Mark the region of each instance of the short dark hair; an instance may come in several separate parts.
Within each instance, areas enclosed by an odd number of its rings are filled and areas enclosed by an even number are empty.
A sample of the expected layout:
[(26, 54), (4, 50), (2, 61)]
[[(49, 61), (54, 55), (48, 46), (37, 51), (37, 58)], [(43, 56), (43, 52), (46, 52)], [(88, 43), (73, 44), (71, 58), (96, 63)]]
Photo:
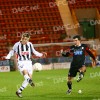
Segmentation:
[(81, 37), (78, 35), (74, 36), (73, 39), (74, 39), (78, 38), (76, 39), (81, 40)]
[(29, 33), (25, 33), (21, 35), (23, 36), (21, 37), (25, 37), (30, 38), (30, 34)]

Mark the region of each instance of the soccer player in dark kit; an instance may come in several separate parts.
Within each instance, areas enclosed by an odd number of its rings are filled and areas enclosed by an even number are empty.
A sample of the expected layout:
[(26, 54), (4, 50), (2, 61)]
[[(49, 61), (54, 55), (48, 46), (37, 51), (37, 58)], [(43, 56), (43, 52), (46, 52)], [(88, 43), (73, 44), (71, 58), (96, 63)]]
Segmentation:
[(71, 46), (69, 51), (67, 52), (63, 52), (63, 50), (61, 50), (61, 52), (62, 56), (67, 57), (71, 55), (72, 54), (73, 56), (73, 60), (72, 60), (70, 68), (68, 74), (68, 82), (67, 80), (68, 89), (67, 94), (70, 94), (72, 90), (72, 81), (73, 77), (76, 77), (77, 73), (78, 72), (79, 72), (79, 76), (77, 80), (78, 83), (84, 76), (84, 72), (86, 71), (85, 61), (85, 57), (86, 51), (88, 53), (91, 58), (92, 56), (93, 61), (95, 62), (96, 61), (95, 57), (92, 52), (91, 52), (89, 48), (86, 44), (82, 44), (81, 41), (81, 39), (79, 35), (77, 35), (73, 37), (73, 42), (74, 40), (75, 45)]

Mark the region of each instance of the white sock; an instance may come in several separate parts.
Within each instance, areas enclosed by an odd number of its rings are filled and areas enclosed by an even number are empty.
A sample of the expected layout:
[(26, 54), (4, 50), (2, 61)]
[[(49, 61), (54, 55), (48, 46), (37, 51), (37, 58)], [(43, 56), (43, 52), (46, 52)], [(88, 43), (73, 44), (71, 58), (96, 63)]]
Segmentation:
[(22, 85), (18, 90), (19, 94), (20, 93), (27, 87), (28, 83), (27, 79), (26, 81), (25, 79), (23, 83), (22, 84)]
[(22, 86), (18, 89), (18, 93), (21, 93), (24, 89), (24, 87)]
[(28, 84), (27, 80), (24, 80), (23, 84), (22, 82), (22, 87), (26, 88)]
[(25, 76), (24, 74), (25, 81), (26, 79), (28, 83), (30, 79), (30, 78), (27, 73)]

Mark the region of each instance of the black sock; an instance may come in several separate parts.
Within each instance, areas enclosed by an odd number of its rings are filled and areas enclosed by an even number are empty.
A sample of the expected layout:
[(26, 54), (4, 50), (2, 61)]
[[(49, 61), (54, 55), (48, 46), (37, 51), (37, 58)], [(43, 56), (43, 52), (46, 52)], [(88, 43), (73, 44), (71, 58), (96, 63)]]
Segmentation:
[(67, 82), (67, 85), (69, 89), (72, 89), (72, 82)]

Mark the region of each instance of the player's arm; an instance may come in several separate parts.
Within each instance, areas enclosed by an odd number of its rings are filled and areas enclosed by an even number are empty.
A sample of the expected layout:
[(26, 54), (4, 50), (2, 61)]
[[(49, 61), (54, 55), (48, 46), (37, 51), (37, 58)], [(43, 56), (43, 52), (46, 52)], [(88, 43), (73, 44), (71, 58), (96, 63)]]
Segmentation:
[(86, 47), (86, 51), (93, 60), (96, 61), (96, 58), (89, 48), (90, 47)]
[(70, 47), (70, 50), (66, 52), (65, 53), (62, 49), (61, 52), (62, 56), (67, 57), (71, 55), (71, 53), (75, 52), (74, 51), (72, 47)]
[(5, 59), (9, 59), (13, 56), (15, 52), (17, 47), (17, 42), (9, 52), (7, 56), (5, 56)]
[(34, 55), (35, 53), (35, 56), (39, 57), (43, 57), (43, 58), (47, 56), (47, 54), (48, 53), (44, 52), (41, 53), (35, 50), (32, 43), (31, 42), (32, 52)]
[(89, 48), (87, 48), (86, 51), (90, 56), (92, 59), (92, 66), (95, 67), (96, 65), (96, 58)]
[(63, 57), (66, 57), (70, 56), (70, 52), (62, 52), (61, 50), (61, 53)]

